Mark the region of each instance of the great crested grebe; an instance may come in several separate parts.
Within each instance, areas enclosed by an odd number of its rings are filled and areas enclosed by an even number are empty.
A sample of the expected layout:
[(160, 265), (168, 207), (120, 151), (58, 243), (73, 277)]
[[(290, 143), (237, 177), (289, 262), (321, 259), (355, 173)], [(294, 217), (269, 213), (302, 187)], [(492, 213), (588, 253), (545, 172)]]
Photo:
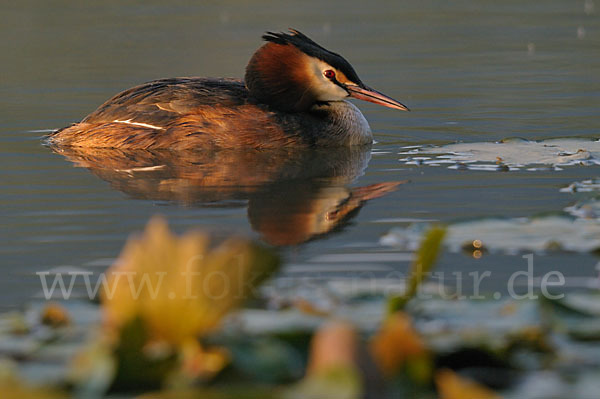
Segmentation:
[(114, 96), (80, 122), (59, 130), (49, 135), (48, 143), (55, 146), (98, 147), (132, 149), (186, 149), (212, 147), (221, 148), (277, 148), (289, 146), (343, 146), (368, 144), (372, 142), (370, 127), (358, 108), (345, 100), (355, 98), (406, 111), (407, 107), (395, 100), (366, 86), (359, 78), (351, 65), (341, 56), (327, 50), (297, 30), (290, 29), (291, 34), (267, 32), (262, 38), (267, 42), (254, 53), (246, 68), (245, 80), (222, 78), (172, 78), (153, 81), (129, 89)]

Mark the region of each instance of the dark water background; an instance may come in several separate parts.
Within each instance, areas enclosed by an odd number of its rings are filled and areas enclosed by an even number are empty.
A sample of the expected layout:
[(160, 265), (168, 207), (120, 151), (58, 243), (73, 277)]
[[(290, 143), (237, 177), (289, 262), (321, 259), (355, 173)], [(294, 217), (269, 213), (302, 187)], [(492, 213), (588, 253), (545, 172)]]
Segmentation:
[[(116, 92), (154, 78), (181, 76), (243, 76), (245, 64), (260, 42), (260, 35), (267, 30), (299, 29), (324, 46), (345, 56), (354, 66), (364, 82), (409, 105), (414, 112), (404, 113), (357, 102), (370, 123), (377, 141), (364, 174), (343, 185), (355, 187), (410, 178), (411, 182), (394, 192), (371, 201), (331, 233), (285, 250), (288, 266), (282, 273), (287, 276), (324, 272), (327, 276), (407, 270), (407, 255), (379, 245), (379, 236), (416, 218), (446, 222), (491, 216), (516, 217), (559, 212), (577, 199), (558, 190), (575, 181), (598, 176), (599, 167), (569, 167), (562, 171), (481, 172), (406, 165), (398, 163), (401, 146), (414, 145), (493, 141), (508, 137), (535, 139), (572, 136), (598, 138), (600, 134), (600, 3), (550, 0), (535, 2), (507, 1), (289, 2), (285, 1), (131, 2), (112, 1), (94, 2), (42, 1), (3, 2), (0, 14), (0, 172), (1, 177), (0, 308), (20, 306), (41, 290), (36, 272), (67, 265), (99, 272), (113, 262), (129, 233), (141, 230), (152, 214), (164, 214), (177, 232), (198, 225), (221, 233), (234, 232), (261, 236), (249, 222), (248, 195), (202, 206), (177, 204), (161, 198), (133, 198), (85, 169), (77, 167), (41, 144), (42, 130), (62, 127), (79, 120)], [(519, 255), (489, 255), (476, 260), (466, 254), (443, 254), (440, 271), (494, 270), (500, 277), (527, 267)], [(597, 257), (591, 254), (536, 255), (536, 271), (559, 270), (569, 276), (593, 276)], [(294, 184), (283, 183), (268, 187), (273, 198), (294, 196)], [(263, 206), (253, 209), (271, 220), (290, 212)], [(311, 202), (336, 196), (330, 190), (312, 186)], [(329, 156), (326, 152), (310, 162), (318, 163)], [(504, 284), (499, 276), (488, 288)]]

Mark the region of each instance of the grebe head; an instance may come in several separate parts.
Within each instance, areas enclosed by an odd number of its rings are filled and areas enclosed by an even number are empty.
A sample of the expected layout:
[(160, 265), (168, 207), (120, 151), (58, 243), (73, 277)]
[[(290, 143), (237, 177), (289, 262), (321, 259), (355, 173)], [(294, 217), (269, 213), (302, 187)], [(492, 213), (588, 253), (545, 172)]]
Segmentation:
[(267, 32), (262, 38), (268, 42), (257, 50), (249, 62), (245, 73), (245, 83), (251, 95), (259, 101), (281, 110), (291, 112), (307, 111), (316, 104), (344, 100), (350, 97), (360, 99), (396, 109), (408, 111), (408, 108), (399, 102), (363, 84), (352, 66), (340, 55), (327, 50), (297, 30), (290, 29), (291, 34)]

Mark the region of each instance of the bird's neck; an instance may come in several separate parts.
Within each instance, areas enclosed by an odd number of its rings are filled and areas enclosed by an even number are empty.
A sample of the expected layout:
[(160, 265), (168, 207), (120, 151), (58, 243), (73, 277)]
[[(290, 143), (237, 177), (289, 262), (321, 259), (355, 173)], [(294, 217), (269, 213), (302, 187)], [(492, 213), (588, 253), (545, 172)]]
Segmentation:
[(373, 143), (373, 136), (369, 124), (360, 111), (355, 105), (347, 101), (336, 101), (322, 104), (318, 103), (313, 106), (310, 112), (323, 118), (326, 124), (327, 134), (318, 135), (318, 144), (321, 145), (364, 145)]

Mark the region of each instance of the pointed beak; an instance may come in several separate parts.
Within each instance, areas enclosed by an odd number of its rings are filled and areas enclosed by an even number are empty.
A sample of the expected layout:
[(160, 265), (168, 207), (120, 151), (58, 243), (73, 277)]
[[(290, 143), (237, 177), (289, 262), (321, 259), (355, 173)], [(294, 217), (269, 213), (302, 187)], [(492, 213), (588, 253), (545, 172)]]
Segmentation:
[(362, 87), (355, 85), (344, 85), (345, 89), (350, 93), (350, 97), (370, 102), (391, 108), (406, 111), (410, 111), (409, 108), (404, 105), (396, 100), (366, 86)]

